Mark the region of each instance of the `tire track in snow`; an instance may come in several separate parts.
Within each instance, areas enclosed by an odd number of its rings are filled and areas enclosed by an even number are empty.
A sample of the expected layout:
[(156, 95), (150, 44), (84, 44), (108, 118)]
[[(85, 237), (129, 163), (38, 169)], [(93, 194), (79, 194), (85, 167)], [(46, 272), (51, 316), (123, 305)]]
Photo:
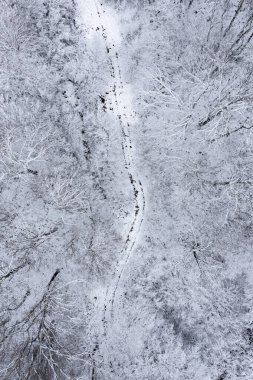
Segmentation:
[(145, 196), (143, 186), (139, 178), (134, 164), (133, 153), (133, 147), (130, 132), (130, 125), (134, 119), (134, 115), (129, 113), (125, 104), (124, 93), (126, 93), (127, 89), (122, 77), (118, 53), (116, 49), (117, 45), (114, 40), (109, 41), (107, 31), (104, 25), (103, 19), (106, 15), (103, 9), (99, 10), (99, 6), (95, 1), (97, 12), (100, 22), (100, 26), (105, 44), (106, 50), (109, 56), (109, 60), (111, 68), (111, 76), (114, 82), (113, 88), (112, 90), (114, 98), (114, 107), (116, 107), (117, 116), (121, 130), (122, 141), (121, 142), (124, 160), (124, 166), (127, 171), (129, 180), (132, 188), (134, 198), (133, 213), (133, 218), (124, 243), (123, 249), (121, 250), (119, 259), (115, 270), (114, 271), (111, 284), (108, 286), (105, 297), (103, 317), (103, 323), (104, 335), (107, 335), (108, 317), (113, 320), (114, 314), (114, 304), (121, 279), (125, 268), (136, 244), (144, 216), (145, 204)]

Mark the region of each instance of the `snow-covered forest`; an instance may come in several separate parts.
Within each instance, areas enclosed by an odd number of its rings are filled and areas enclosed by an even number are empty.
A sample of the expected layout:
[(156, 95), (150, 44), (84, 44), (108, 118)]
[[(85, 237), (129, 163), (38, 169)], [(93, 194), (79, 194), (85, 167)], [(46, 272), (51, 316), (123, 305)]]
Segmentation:
[(252, 217), (253, 131), (252, 119), (253, 81), (253, 1), (248, 0), (0, 0), (0, 328), (0, 380), (253, 380), (253, 221)]

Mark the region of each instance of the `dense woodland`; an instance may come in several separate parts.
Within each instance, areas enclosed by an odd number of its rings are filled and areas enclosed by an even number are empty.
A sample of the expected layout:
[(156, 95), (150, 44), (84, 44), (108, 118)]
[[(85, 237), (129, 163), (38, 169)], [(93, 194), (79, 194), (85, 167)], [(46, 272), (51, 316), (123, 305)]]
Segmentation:
[[(253, 378), (253, 292), (252, 148), (253, 4), (251, 0), (131, 0), (95, 2), (101, 25), (95, 30), (102, 35), (91, 40), (83, 12), (88, 12), (92, 0), (0, 0), (0, 312), (0, 378), (4, 380), (158, 380), (249, 380)], [(121, 131), (122, 114), (113, 117), (107, 104), (108, 89), (113, 79), (114, 62), (118, 62), (124, 80), (131, 88), (135, 122), (128, 125), (133, 161), (128, 164)], [(115, 60), (112, 56), (102, 16), (103, 9), (117, 18), (121, 37)], [(130, 248), (132, 215), (138, 215), (137, 182), (125, 168), (133, 166), (146, 196), (138, 235)], [(110, 290), (114, 297), (110, 314), (106, 312)], [(115, 90), (116, 103), (120, 99)]]

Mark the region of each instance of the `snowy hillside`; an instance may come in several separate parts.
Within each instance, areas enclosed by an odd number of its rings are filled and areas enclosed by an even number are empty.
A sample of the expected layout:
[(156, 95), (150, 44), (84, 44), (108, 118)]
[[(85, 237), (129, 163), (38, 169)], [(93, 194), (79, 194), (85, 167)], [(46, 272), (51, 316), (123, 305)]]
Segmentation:
[(0, 0), (0, 236), (0, 380), (221, 380), (253, 380), (253, 289), (252, 150), (253, 3), (249, 0), (103, 0)]

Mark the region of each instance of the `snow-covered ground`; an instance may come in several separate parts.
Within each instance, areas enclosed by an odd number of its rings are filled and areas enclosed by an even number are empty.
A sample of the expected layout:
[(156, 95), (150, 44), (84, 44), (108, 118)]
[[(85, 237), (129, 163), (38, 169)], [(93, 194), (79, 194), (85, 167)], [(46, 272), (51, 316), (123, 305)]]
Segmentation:
[[(135, 165), (133, 152), (134, 144), (131, 138), (131, 126), (138, 122), (138, 118), (133, 108), (131, 87), (126, 81), (124, 77), (123, 66), (120, 55), (120, 46), (122, 41), (119, 17), (117, 13), (111, 8), (94, 0), (90, 0), (84, 3), (80, 2), (80, 6), (82, 17), (82, 23), (86, 32), (88, 45), (92, 50), (94, 45), (98, 44), (105, 50), (108, 55), (108, 60), (110, 67), (110, 83), (108, 83), (108, 89), (102, 99), (103, 107), (104, 111), (110, 114), (113, 118), (117, 120), (117, 125), (121, 132), (121, 144), (123, 152), (124, 166), (129, 179), (129, 192), (133, 193), (134, 201), (132, 205), (131, 217), (124, 240), (124, 245), (122, 250), (118, 252), (117, 259), (117, 263), (109, 281), (103, 301), (104, 315), (103, 314), (104, 331), (106, 332), (113, 316), (115, 318), (114, 307), (115, 302), (120, 295), (119, 289), (124, 271), (130, 257), (133, 253), (138, 241), (139, 234), (144, 217), (145, 203), (145, 199), (144, 190)], [(120, 312), (120, 307), (116, 307), (119, 314)]]
[(252, 185), (252, 3), (244, 0), (221, 1), (199, 0), (170, 1), (160, 0), (77, 0), (33, 1), (3, 1), (0, 16), (0, 74), (1, 86), (0, 107), (1, 139), (0, 160), (1, 179), (0, 194), (0, 286), (0, 366), (1, 380), (45, 379), (136, 380), (203, 380), (252, 379), (253, 314), (252, 285)]
[(124, 72), (122, 74), (119, 51), (122, 40), (121, 27), (118, 14), (114, 9), (94, 0), (83, 1), (79, 0), (81, 17), (81, 22), (85, 31), (88, 46), (92, 49), (98, 44), (100, 44), (102, 48), (106, 49), (111, 61), (111, 67), (112, 83), (105, 97), (105, 105), (107, 112), (114, 114), (117, 118), (119, 114), (126, 123), (137, 123), (137, 116), (133, 108), (133, 96), (130, 84), (124, 80)]

